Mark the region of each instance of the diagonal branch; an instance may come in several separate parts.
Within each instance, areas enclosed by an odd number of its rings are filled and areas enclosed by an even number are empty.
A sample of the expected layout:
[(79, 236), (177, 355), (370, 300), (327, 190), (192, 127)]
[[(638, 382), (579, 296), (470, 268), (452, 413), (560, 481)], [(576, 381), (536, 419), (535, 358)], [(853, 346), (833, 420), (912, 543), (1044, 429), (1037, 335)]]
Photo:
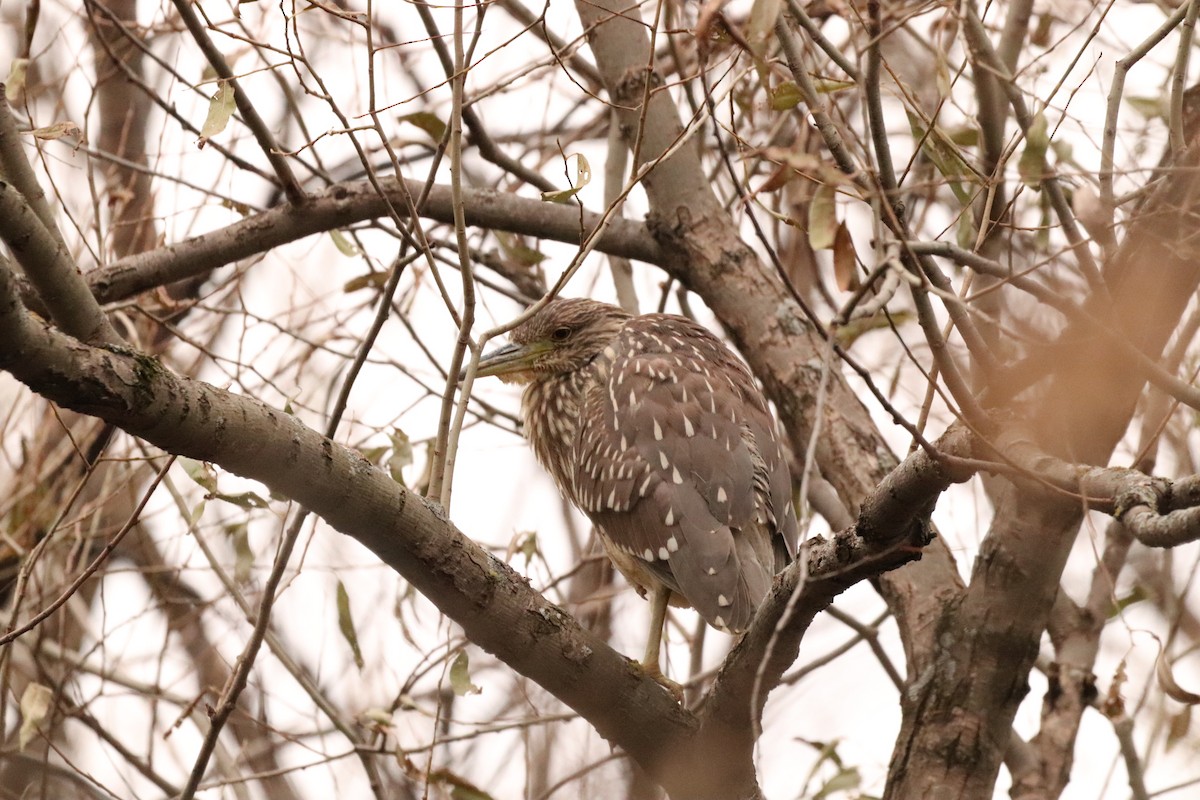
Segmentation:
[(51, 317), (65, 330), (83, 341), (113, 344), (121, 341), (92, 294), (62, 240), (45, 227), (24, 196), (11, 184), (0, 180), (0, 237), (7, 245), (23, 269)]
[[(697, 736), (702, 752), (725, 752), (727, 762), (752, 763), (752, 749), (767, 694), (779, 683), (785, 670), (795, 661), (803, 637), (814, 618), (830, 604), (836, 596), (859, 581), (876, 576), (921, 557), (921, 549), (934, 538), (928, 517), (939, 495), (952, 484), (968, 480), (975, 472), (933, 456), (919, 448), (891, 473), (864, 503), (856, 525), (825, 540), (816, 538), (805, 546), (806, 559), (800, 559), (779, 577), (751, 627), (726, 660), (700, 712), (701, 728)], [(939, 454), (968, 457), (975, 439), (964, 426), (955, 425), (936, 442)]]
[(655, 682), (531, 588), (523, 577), (459, 532), (435, 505), (406, 490), (354, 452), (320, 435), (291, 416), (254, 400), (172, 373), (150, 356), (122, 348), (91, 348), (34, 319), (20, 306), (9, 271), (0, 268), (0, 367), (51, 401), (80, 412), (98, 416), (167, 451), (214, 463), (292, 498), (374, 552), (461, 627), (470, 639), (548, 690), (591, 722), (600, 734), (623, 748), (653, 773), (660, 773), (674, 748), (686, 739), (696, 723)]

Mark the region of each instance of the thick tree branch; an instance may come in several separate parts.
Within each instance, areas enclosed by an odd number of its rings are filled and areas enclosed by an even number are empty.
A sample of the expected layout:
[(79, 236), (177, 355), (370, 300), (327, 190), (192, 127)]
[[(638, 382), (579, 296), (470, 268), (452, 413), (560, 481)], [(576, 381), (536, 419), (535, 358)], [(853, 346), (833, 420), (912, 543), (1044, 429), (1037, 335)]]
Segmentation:
[[(806, 544), (803, 565), (799, 561), (781, 575), (748, 631), (726, 660), (702, 709), (698, 751), (705, 753), (723, 753), (723, 764), (751, 764), (755, 735), (767, 695), (778, 684), (785, 670), (794, 663), (803, 637), (814, 618), (840, 593), (864, 578), (871, 578), (920, 558), (922, 550), (934, 537), (928, 518), (938, 497), (950, 484), (965, 481), (974, 474), (970, 469), (955, 469), (921, 449), (916, 451), (892, 472), (864, 503), (855, 526), (828, 539), (816, 539)], [(940, 453), (968, 456), (974, 439), (965, 428), (957, 425), (936, 442)]]
[[(1076, 537), (1083, 507), (1076, 497), (1054, 500), (1022, 483), (1004, 483), (993, 493), (997, 514), (980, 550), (968, 592), (959, 603), (948, 605), (933, 625), (941, 632), (928, 670), (904, 697), (902, 727), (890, 768), (887, 798), (923, 797), (941, 791), (948, 797), (979, 797), (990, 793), (1011, 735), (1011, 722), (1028, 689), (1027, 676), (1059, 590), (1062, 571)], [(1200, 281), (1200, 260), (1191, 236), (1198, 204), (1194, 172), (1183, 168), (1166, 174), (1132, 222), (1127, 239), (1105, 266), (1101, 290), (1088, 303), (1089, 313), (1103, 318), (1136, 348), (1146, 354), (1160, 354)], [(1128, 425), (1144, 385), (1141, 375), (1113, 356), (1111, 342), (1080, 323), (1070, 323), (1025, 385), (1041, 387), (1012, 406), (1015, 417), (1028, 421), (1029, 437), (1042, 453), (1072, 463), (1105, 464)], [(1192, 520), (1183, 520), (1178, 529), (1191, 530)], [(1194, 145), (1185, 163), (1195, 165)]]
[[(927, 528), (921, 523), (933, 497), (955, 478), (919, 450), (867, 506), (858, 528), (872, 531), (867, 538), (852, 530), (808, 546), (806, 559), (784, 574), (754, 630), (737, 649), (708, 705), (707, 718), (715, 721), (697, 741), (695, 717), (675, 705), (659, 686), (529, 587), (524, 579), (458, 532), (433, 505), (412, 494), (353, 453), (284, 414), (255, 401), (169, 372), (156, 359), (121, 348), (104, 349), (85, 346), (26, 314), (12, 290), (11, 274), (0, 270), (0, 332), (9, 346), (0, 353), (0, 366), (59, 405), (101, 417), (169, 451), (212, 462), (291, 497), (373, 551), (465, 629), (466, 636), (556, 695), (642, 764), (677, 797), (719, 797), (707, 746), (736, 726), (746, 748), (753, 745), (745, 710), (759, 661), (775, 636), (776, 621), (789, 612), (782, 644), (776, 643), (761, 701), (793, 659), (808, 622), (847, 586), (918, 556)], [(908, 536), (912, 548), (896, 551), (895, 544)], [(740, 788), (754, 787), (753, 775)]]
[[(695, 148), (687, 145), (656, 165), (643, 182), (652, 208), (650, 223), (662, 247), (664, 268), (702, 298), (721, 320), (776, 405), (795, 453), (803, 453), (817, 430), (815, 464), (853, 514), (897, 463), (863, 404), (839, 372), (825, 374), (825, 344), (781, 281), (767, 272), (745, 243), (713, 192)], [(661, 87), (661, 78), (647, 69), (651, 62), (647, 30), (633, 10), (618, 0), (579, 1), (576, 5), (627, 142), (639, 141), (639, 168), (670, 149), (682, 129), (677, 108)], [(898, 621), (911, 675), (927, 668), (938, 634), (935, 624), (946, 604), (956, 602), (962, 585), (945, 543), (935, 539), (919, 560), (880, 577), (879, 587)], [(853, 173), (857, 166), (849, 161), (842, 169)], [(825, 402), (817, 403), (824, 386)]]
[(24, 196), (11, 184), (0, 181), (0, 237), (8, 246), (21, 266), (51, 316), (62, 328), (83, 341), (115, 344), (121, 340), (88, 288), (62, 240), (45, 227)]
[[(0, 336), (8, 345), (0, 354), (0, 367), (49, 399), (65, 407), (102, 418), (170, 452), (212, 462), (287, 495), (369, 548), (463, 628), (468, 638), (555, 694), (651, 772), (676, 798), (722, 797), (733, 773), (714, 762), (707, 747), (740, 721), (737, 737), (749, 748), (753, 727), (736, 707), (749, 697), (758, 661), (775, 637), (776, 620), (791, 612), (782, 644), (778, 644), (758, 706), (794, 657), (808, 622), (847, 586), (918, 556), (927, 528), (911, 524), (923, 518), (930, 502), (913, 502), (913, 491), (928, 500), (949, 483), (944, 471), (920, 450), (866, 508), (858, 527), (872, 531), (867, 538), (851, 529), (807, 547), (807, 558), (785, 574), (751, 635), (741, 644), (712, 697), (707, 716), (715, 721), (697, 741), (695, 717), (675, 705), (661, 687), (529, 587), (526, 580), (457, 531), (437, 507), (412, 494), (351, 451), (323, 437), (294, 418), (251, 399), (173, 374), (151, 357), (122, 348), (90, 348), (26, 314), (15, 293), (9, 270), (0, 270)], [(741, 775), (740, 789), (755, 792), (753, 775)], [(913, 547), (897, 552), (895, 543), (911, 534)]]
[[(405, 190), (395, 178), (380, 178), (387, 197), (381, 197), (367, 181), (338, 184), (309, 196), (303, 206), (286, 204), (248, 217), (221, 229), (115, 262), (86, 275), (93, 292), (101, 303), (111, 303), (157, 287), (206, 272), (301, 238), (387, 215), (388, 202), (401, 209)], [(505, 231), (576, 244), (600, 223), (601, 215), (575, 208), (482, 189), (464, 189), (463, 196), (467, 225)], [(611, 219), (595, 249), (650, 263), (663, 261), (661, 249), (644, 224), (624, 219)], [(435, 184), (428, 196), (423, 213), (438, 222), (453, 223), (453, 206), (449, 186)], [(423, 182), (407, 181), (407, 191), (415, 197), (424, 189)]]
[(43, 225), (61, 243), (62, 237), (57, 222), (44, 193), (24, 153), (16, 123), (8, 103), (5, 85), (0, 81), (0, 179), (9, 181), (24, 198)]

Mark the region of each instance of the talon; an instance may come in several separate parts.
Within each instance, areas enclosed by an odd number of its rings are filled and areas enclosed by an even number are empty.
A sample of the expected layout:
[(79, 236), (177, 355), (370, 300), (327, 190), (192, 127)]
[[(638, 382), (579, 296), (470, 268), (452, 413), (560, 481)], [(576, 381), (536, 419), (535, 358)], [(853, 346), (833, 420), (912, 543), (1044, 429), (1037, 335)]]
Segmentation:
[(635, 661), (633, 663), (636, 668), (648, 677), (652, 679), (668, 691), (676, 702), (682, 705), (684, 698), (684, 693), (683, 686), (667, 677), (656, 664), (645, 664)]

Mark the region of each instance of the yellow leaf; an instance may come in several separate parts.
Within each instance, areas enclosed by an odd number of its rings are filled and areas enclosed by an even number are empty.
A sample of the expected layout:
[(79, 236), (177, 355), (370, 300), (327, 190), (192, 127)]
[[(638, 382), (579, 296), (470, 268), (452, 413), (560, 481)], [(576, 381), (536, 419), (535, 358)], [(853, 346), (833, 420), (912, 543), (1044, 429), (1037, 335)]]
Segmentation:
[(445, 136), (447, 126), (439, 117), (431, 112), (424, 111), (411, 113), (398, 118), (399, 122), (413, 125), (426, 133), (435, 145), (440, 145), (442, 140)]
[(356, 256), (360, 254), (359, 248), (344, 234), (339, 229), (334, 229), (329, 231), (332, 240), (339, 251), (344, 255), (350, 257)]
[(351, 612), (348, 592), (340, 579), (337, 583), (337, 605), (339, 628), (341, 632), (351, 649), (356, 666), (361, 670), (365, 664), (359, 645)]
[(5, 81), (6, 93), (10, 100), (16, 99), (23, 92), (24, 88), (29, 60), (24, 58), (16, 58), (12, 62), (7, 80)]
[(211, 98), (206, 119), (202, 126), (200, 138), (198, 143), (201, 148), (208, 139), (224, 130), (235, 108), (234, 90), (232, 84), (226, 81), (219, 81), (217, 90)]
[(470, 681), (469, 668), (469, 660), (465, 651), (460, 651), (452, 662), (450, 670), (451, 689), (459, 696), (471, 694), (480, 694), (482, 689)]
[(837, 229), (837, 225), (835, 195), (833, 186), (829, 184), (822, 184), (817, 189), (809, 206), (808, 231), (810, 246), (814, 249), (829, 249), (833, 245)]
[(792, 81), (785, 81), (774, 88), (770, 94), (770, 105), (773, 110), (780, 111), (788, 110), (795, 107), (804, 99), (803, 94), (797, 85)]
[(761, 56), (765, 50), (764, 46), (770, 37), (784, 5), (784, 0), (755, 0), (750, 11), (746, 34), (747, 40), (756, 56)]
[(579, 153), (567, 154), (567, 159), (575, 158), (575, 178), (570, 189), (541, 193), (541, 199), (545, 202), (564, 203), (572, 198), (591, 181), (591, 172), (590, 165), (585, 156)]
[(414, 464), (414, 455), (411, 441), (406, 433), (398, 428), (388, 435), (391, 443), (391, 454), (386, 463), (389, 473), (393, 480), (402, 486), (406, 486), (403, 474), (403, 469)]
[(1018, 174), (1027, 185), (1034, 186), (1039, 185), (1045, 173), (1045, 158), (1050, 143), (1048, 123), (1044, 114), (1039, 113), (1035, 117), (1027, 131), (1025, 148), (1018, 162)]
[(211, 466), (206, 463), (185, 457), (178, 457), (177, 462), (191, 479), (211, 494), (217, 492), (217, 482), (216, 475)]

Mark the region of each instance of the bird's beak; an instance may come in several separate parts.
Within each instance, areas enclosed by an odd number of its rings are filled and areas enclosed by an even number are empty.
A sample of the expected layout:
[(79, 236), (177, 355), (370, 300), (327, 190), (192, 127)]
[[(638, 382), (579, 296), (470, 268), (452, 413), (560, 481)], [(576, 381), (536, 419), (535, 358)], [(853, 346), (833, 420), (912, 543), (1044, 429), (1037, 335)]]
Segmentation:
[[(476, 377), (498, 376), (505, 381), (526, 382), (530, 377), (533, 366), (549, 348), (548, 344), (534, 342), (525, 345), (510, 343), (499, 347), (483, 355), (478, 364)], [(465, 369), (459, 376), (460, 381), (465, 378)]]

